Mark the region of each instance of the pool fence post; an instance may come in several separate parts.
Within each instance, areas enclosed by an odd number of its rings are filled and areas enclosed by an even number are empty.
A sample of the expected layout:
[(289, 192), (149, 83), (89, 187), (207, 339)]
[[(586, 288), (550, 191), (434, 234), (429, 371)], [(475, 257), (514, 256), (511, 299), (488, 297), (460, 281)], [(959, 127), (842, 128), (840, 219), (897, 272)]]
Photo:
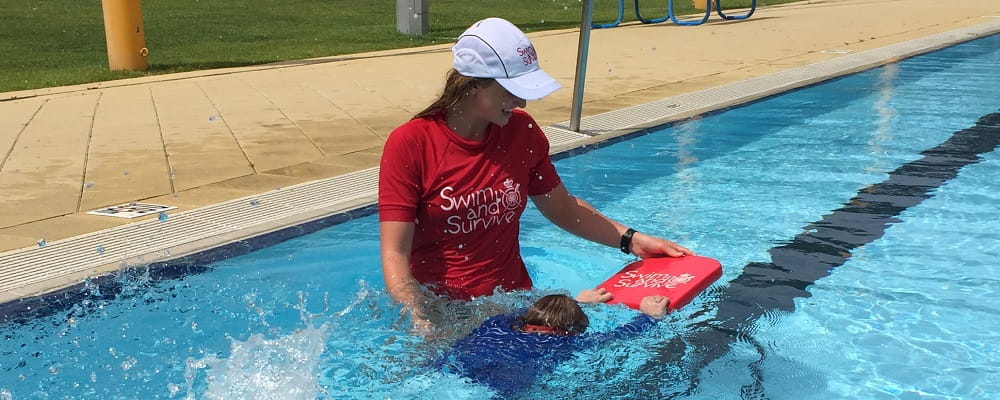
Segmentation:
[(103, 14), (109, 66), (110, 70), (137, 70), (144, 71), (148, 69), (148, 50), (145, 46), (145, 34), (140, 0), (102, 0)]
[(405, 34), (416, 35), (424, 35), (429, 32), (428, 5), (428, 0), (396, 0), (396, 13), (397, 31)]
[(575, 132), (580, 132), (580, 124), (586, 72), (586, 68), (589, 49), (590, 32), (592, 25), (592, 18), (593, 0), (584, 0), (583, 2), (577, 61), (577, 65), (574, 83), (573, 101), (571, 110), (570, 129)]

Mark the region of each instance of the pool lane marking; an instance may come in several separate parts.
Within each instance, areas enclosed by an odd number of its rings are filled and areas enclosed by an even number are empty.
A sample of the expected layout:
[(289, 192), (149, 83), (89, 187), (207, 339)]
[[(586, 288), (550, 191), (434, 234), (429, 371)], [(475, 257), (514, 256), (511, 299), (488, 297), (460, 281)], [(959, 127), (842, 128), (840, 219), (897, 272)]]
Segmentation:
[[(890, 173), (887, 180), (864, 188), (842, 207), (824, 216), (820, 220), (805, 227), (805, 231), (786, 244), (770, 249), (771, 262), (751, 262), (744, 267), (741, 274), (711, 296), (718, 299), (716, 316), (698, 324), (692, 334), (673, 338), (660, 348), (657, 364), (682, 362), (686, 364), (684, 377), (690, 384), (687, 394), (692, 394), (697, 385), (697, 376), (702, 368), (729, 352), (730, 343), (740, 341), (756, 345), (752, 337), (753, 325), (761, 316), (778, 311), (794, 312), (796, 298), (811, 296), (806, 288), (831, 273), (833, 269), (846, 263), (852, 251), (882, 237), (889, 226), (901, 221), (898, 217), (902, 212), (933, 196), (933, 191), (958, 175), (960, 168), (980, 162), (980, 155), (994, 151), (1000, 144), (1000, 110), (981, 117), (974, 126), (957, 132), (940, 145), (921, 152), (922, 158), (904, 164)], [(744, 391), (757, 392), (762, 389), (755, 373), (755, 384), (743, 387)], [(763, 349), (757, 346), (763, 358)]]

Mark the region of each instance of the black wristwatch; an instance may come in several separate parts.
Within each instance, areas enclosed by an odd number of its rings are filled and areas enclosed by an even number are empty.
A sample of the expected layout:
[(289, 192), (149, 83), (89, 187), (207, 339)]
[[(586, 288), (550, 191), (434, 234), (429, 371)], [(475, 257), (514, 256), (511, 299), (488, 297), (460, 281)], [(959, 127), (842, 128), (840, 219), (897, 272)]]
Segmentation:
[(621, 238), (620, 245), (620, 249), (623, 253), (627, 254), (631, 253), (630, 249), (633, 235), (638, 232), (633, 229), (629, 228), (624, 232)]

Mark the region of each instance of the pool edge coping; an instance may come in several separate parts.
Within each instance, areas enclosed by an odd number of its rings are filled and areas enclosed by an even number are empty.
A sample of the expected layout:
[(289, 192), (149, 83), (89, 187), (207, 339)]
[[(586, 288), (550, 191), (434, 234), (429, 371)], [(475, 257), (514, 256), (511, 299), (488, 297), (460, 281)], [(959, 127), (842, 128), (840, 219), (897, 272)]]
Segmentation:
[[(168, 215), (165, 221), (156, 217), (47, 243), (42, 246), (31, 246), (0, 253), (0, 305), (31, 297), (41, 296), (77, 285), (89, 278), (109, 274), (121, 269), (180, 259), (196, 254), (370, 206), (376, 201), (378, 168), (374, 167), (308, 182)], [(961, 43), (1000, 33), (1000, 19), (855, 53), (807, 65), (582, 118), (580, 133), (570, 131), (566, 121), (541, 128), (550, 141), (550, 154), (558, 154), (665, 124), (680, 121), (753, 101)]]

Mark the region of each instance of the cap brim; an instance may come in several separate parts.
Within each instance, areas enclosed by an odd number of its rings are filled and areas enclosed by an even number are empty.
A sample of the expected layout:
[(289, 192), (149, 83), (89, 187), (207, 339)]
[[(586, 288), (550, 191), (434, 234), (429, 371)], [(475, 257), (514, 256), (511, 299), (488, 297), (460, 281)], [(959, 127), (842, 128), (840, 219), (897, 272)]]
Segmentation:
[(537, 100), (542, 98), (561, 88), (560, 84), (541, 69), (536, 70), (513, 78), (494, 78), (498, 83), (512, 94), (524, 100)]

